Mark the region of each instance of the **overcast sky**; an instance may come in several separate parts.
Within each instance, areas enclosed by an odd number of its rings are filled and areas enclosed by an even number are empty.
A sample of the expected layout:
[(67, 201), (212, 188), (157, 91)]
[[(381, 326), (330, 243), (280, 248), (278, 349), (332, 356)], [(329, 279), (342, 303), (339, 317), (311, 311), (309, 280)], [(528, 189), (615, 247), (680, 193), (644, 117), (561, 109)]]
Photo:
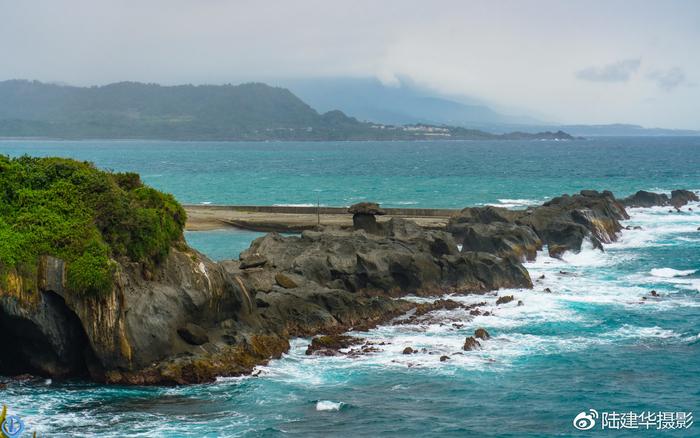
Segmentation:
[(134, 80), (167, 84), (188, 83), (220, 83), (325, 76), (375, 77), (390, 85), (403, 77), (441, 93), (478, 97), (495, 105), (549, 120), (567, 123), (595, 123), (626, 122), (654, 126), (700, 129), (700, 1), (443, 1), (379, 1), (341, 0), (297, 1), (153, 0), (0, 0), (0, 79), (25, 78), (85, 85)]

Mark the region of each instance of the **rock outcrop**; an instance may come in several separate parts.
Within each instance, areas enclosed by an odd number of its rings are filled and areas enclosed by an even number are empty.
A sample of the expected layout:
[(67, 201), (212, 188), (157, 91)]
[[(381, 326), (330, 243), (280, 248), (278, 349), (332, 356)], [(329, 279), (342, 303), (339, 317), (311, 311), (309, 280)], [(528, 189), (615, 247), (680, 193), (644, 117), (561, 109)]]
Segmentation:
[(513, 257), (521, 261), (534, 260), (538, 250), (542, 249), (542, 241), (532, 228), (516, 224), (496, 221), (487, 224), (479, 223), (464, 223), (451, 224), (448, 228), (462, 244), (462, 252), (475, 251), (492, 253), (502, 257)]
[[(415, 307), (423, 307), (414, 303), (392, 298), (409, 294), (424, 295), (441, 295), (448, 292), (460, 293), (479, 292), (507, 287), (531, 287), (531, 281), (527, 272), (517, 260), (480, 252), (460, 252), (452, 236), (444, 231), (425, 230), (408, 221), (394, 218), (384, 224), (376, 235), (363, 229), (350, 230), (328, 229), (321, 231), (306, 231), (299, 236), (287, 236), (271, 233), (255, 240), (249, 249), (241, 253), (241, 261), (227, 261), (222, 263), (229, 274), (240, 281), (244, 289), (254, 295), (258, 311), (268, 327), (291, 336), (306, 336), (322, 333), (341, 333), (351, 328), (367, 328), (390, 320)], [(267, 261), (263, 266), (248, 268), (242, 263), (253, 254), (262, 254)], [(285, 287), (279, 280), (283, 277), (294, 283), (296, 287)]]
[[(35, 273), (10, 270), (0, 288), (0, 341), (17, 347), (0, 351), (0, 374), (32, 373), (49, 377), (86, 376), (101, 382), (124, 384), (181, 384), (213, 381), (214, 377), (250, 373), (254, 367), (288, 351), (290, 336), (330, 335), (311, 342), (310, 354), (335, 354), (361, 340), (342, 336), (346, 331), (367, 329), (390, 321), (415, 321), (436, 310), (461, 308), (477, 316), (481, 311), (448, 299), (421, 304), (401, 299), (403, 295), (438, 296), (447, 293), (477, 293), (504, 288), (530, 288), (533, 284), (521, 261), (532, 260), (544, 244), (553, 256), (580, 249), (586, 238), (598, 247), (615, 240), (628, 213), (610, 192), (583, 191), (577, 195), (557, 197), (539, 207), (516, 211), (493, 207), (467, 208), (453, 218), (445, 230), (425, 230), (406, 220), (394, 218), (379, 225), (373, 216), (382, 212), (375, 203), (355, 207), (356, 223), (352, 230), (327, 228), (287, 237), (273, 232), (255, 240), (239, 259), (216, 263), (180, 242), (174, 243), (165, 257), (150, 266), (124, 257), (111, 260), (114, 270), (113, 286), (103, 294), (79, 295), (67, 286), (67, 263), (54, 257), (42, 256)], [(481, 328), (465, 341), (464, 350), (477, 349), (490, 336)], [(693, 192), (675, 191), (668, 202), (686, 202), (698, 200)], [(514, 300), (512, 295), (499, 297), (497, 305)], [(360, 352), (373, 350), (368, 344)]]
[(109, 383), (145, 384), (160, 383), (188, 383), (210, 381), (218, 375), (235, 375), (248, 372), (257, 364), (278, 356), (288, 348), (287, 338), (267, 328), (259, 315), (253, 298), (243, 286), (223, 268), (195, 251), (171, 248), (170, 253), (160, 265), (145, 275), (140, 265), (123, 260), (116, 262), (115, 287), (105, 296), (89, 297), (78, 296), (65, 287), (65, 264), (56, 258), (44, 257), (38, 271), (38, 290), (30, 290), (26, 280), (18, 280), (0, 294), (0, 319), (3, 323), (3, 336), (9, 337), (23, 349), (20, 355), (15, 354), (10, 362), (4, 355), (0, 361), (4, 372), (22, 371), (53, 377), (84, 375)]
[(647, 208), (655, 206), (665, 206), (670, 205), (670, 201), (667, 195), (640, 190), (634, 194), (620, 200), (620, 202), (626, 207), (640, 207)]
[(484, 252), (460, 251), (451, 235), (443, 231), (425, 230), (408, 221), (394, 218), (384, 224), (382, 235), (366, 233), (364, 229), (348, 231), (344, 230), (306, 231), (299, 237), (287, 237), (272, 233), (258, 239), (242, 255), (245, 259), (251, 252), (264, 254), (269, 261), (257, 275), (279, 278), (280, 274), (298, 282), (299, 286), (317, 290), (323, 288), (377, 295), (399, 296), (408, 294), (427, 295), (439, 295), (448, 292), (476, 292), (508, 287), (532, 287), (529, 275), (519, 262)]
[(369, 233), (378, 233), (382, 230), (376, 220), (376, 215), (384, 215), (385, 211), (381, 209), (377, 203), (367, 202), (363, 202), (352, 205), (348, 210), (348, 212), (353, 215), (353, 227), (356, 229), (362, 229)]
[(466, 338), (463, 346), (463, 350), (468, 351), (469, 351), (481, 348), (481, 344), (472, 336), (470, 336)]
[(647, 208), (657, 206), (672, 206), (678, 209), (679, 208), (691, 202), (698, 202), (700, 199), (694, 192), (686, 190), (672, 190), (670, 199), (669, 195), (645, 191), (639, 191), (632, 195), (621, 200), (622, 204), (627, 207), (640, 207)]
[(684, 206), (690, 202), (696, 202), (700, 201), (700, 198), (693, 192), (686, 190), (673, 190), (671, 194), (670, 204), (676, 208)]
[(509, 255), (518, 258), (531, 260), (543, 244), (547, 244), (550, 255), (557, 257), (567, 251), (580, 251), (584, 240), (589, 239), (595, 247), (602, 248), (602, 243), (609, 243), (615, 240), (618, 232), (623, 228), (618, 221), (629, 218), (623, 206), (610, 191), (599, 192), (590, 190), (585, 190), (573, 196), (565, 195), (552, 199), (541, 206), (519, 211), (508, 210), (496, 207), (477, 207), (464, 209), (448, 223), (447, 230), (453, 233), (457, 239), (463, 246), (462, 251), (480, 249), (490, 250), (502, 255)]

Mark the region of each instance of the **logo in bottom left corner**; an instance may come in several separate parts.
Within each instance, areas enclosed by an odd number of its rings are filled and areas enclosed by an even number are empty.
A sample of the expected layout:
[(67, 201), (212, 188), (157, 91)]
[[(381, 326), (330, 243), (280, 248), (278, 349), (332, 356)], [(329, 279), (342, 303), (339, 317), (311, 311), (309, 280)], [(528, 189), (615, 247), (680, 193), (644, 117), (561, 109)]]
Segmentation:
[(15, 438), (20, 437), (25, 428), (24, 422), (16, 415), (7, 416), (0, 427), (1, 431), (5, 435), (9, 438)]
[(575, 417), (573, 421), (573, 425), (576, 429), (584, 431), (592, 429), (594, 427), (599, 416), (598, 412), (594, 409), (589, 409), (589, 411), (582, 411)]

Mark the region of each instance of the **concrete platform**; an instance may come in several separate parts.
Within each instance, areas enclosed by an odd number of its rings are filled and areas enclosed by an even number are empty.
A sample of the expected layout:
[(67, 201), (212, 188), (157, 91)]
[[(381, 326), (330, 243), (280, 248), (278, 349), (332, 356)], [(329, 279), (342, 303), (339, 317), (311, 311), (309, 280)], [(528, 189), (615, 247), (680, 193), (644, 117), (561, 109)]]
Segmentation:
[[(204, 205), (184, 205), (188, 218), (186, 229), (192, 231), (212, 230), (230, 227), (255, 231), (300, 232), (304, 230), (313, 229), (319, 225), (332, 225), (342, 227), (352, 227), (352, 215), (348, 213), (346, 207), (319, 207), (264, 206)], [(442, 209), (423, 209), (385, 208), (386, 215), (377, 217), (379, 222), (387, 221), (393, 217), (400, 217), (413, 221), (420, 226), (428, 228), (443, 228), (451, 215), (456, 213), (460, 210)]]

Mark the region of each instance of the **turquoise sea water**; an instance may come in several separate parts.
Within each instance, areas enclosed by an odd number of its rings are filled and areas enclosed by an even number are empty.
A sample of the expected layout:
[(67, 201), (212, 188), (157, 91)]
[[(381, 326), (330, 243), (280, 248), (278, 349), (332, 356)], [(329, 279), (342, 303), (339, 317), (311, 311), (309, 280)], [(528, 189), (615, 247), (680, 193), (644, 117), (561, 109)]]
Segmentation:
[[(449, 436), (700, 436), (700, 425), (677, 431), (637, 430), (600, 431), (600, 418), (595, 429), (580, 433), (571, 424), (576, 415), (589, 409), (605, 412), (677, 411), (700, 413), (700, 230), (700, 204), (677, 214), (664, 209), (633, 209), (627, 225), (640, 225), (643, 229), (623, 231), (619, 242), (607, 246), (604, 253), (588, 248), (557, 261), (543, 254), (527, 266), (536, 282), (533, 290), (499, 291), (498, 295), (513, 294), (525, 304), (495, 307), (496, 294), (454, 298), (468, 302), (488, 301), (495, 315), (472, 317), (461, 311), (439, 312), (432, 321), (415, 325), (382, 327), (356, 336), (389, 342), (380, 352), (354, 359), (309, 357), (302, 354), (309, 340), (295, 340), (290, 354), (262, 368), (259, 376), (222, 380), (213, 384), (171, 388), (108, 387), (82, 382), (37, 381), (11, 384), (2, 393), (3, 401), (33, 429), (50, 436)], [(183, 203), (312, 204), (346, 205), (364, 198), (394, 206), (457, 207), (479, 204), (522, 206), (585, 188), (610, 189), (622, 196), (639, 189), (666, 191), (676, 188), (700, 189), (700, 138), (605, 138), (574, 142), (294, 143), (51, 142), (0, 142), (0, 153), (67, 156), (94, 161), (101, 167), (141, 172), (146, 182), (176, 195)], [(217, 259), (235, 257), (256, 234), (220, 231), (187, 233), (188, 242)], [(493, 337), (481, 350), (457, 355), (464, 340), (477, 327), (485, 327)], [(401, 355), (405, 346), (424, 348), (435, 354)], [(648, 296), (652, 289), (659, 293), (659, 298)], [(440, 363), (443, 353), (452, 359)]]

